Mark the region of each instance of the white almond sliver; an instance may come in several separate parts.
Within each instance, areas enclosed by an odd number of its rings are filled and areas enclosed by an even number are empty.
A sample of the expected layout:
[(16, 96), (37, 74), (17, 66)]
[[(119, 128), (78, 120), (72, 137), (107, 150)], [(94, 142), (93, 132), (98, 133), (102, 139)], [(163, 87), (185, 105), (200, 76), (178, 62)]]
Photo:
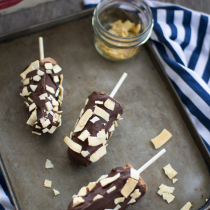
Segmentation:
[(107, 190), (107, 194), (109, 194), (114, 191), (116, 190), (116, 186), (115, 186), (111, 187), (111, 188)]
[(136, 202), (137, 201), (133, 198), (131, 198), (129, 202), (126, 204), (131, 204)]
[(36, 109), (35, 109), (30, 116), (27, 122), (25, 122), (29, 125), (34, 126), (34, 125), (37, 120), (37, 113)]
[(85, 202), (85, 200), (81, 197), (77, 197), (73, 199), (73, 207), (74, 207), (80, 204)]
[(34, 93), (37, 87), (37, 85), (30, 85), (30, 89), (31, 88)]
[(33, 77), (33, 80), (39, 82), (41, 79), (42, 78), (38, 75), (37, 75)]
[(87, 195), (87, 188), (85, 187), (83, 187), (79, 190), (78, 195), (80, 197), (82, 197)]
[(44, 187), (51, 188), (52, 184), (52, 181), (48, 180), (45, 180), (44, 183)]
[(95, 104), (103, 104), (103, 101), (95, 101)]
[(78, 153), (81, 153), (82, 147), (82, 146), (76, 143), (68, 137), (67, 136), (64, 138), (64, 142), (74, 151)]
[(111, 132), (115, 131), (115, 125), (113, 123), (109, 130), (109, 132)]
[(52, 74), (52, 70), (46, 70), (47, 75), (48, 74)]
[(41, 135), (42, 134), (35, 131), (32, 131), (32, 133), (37, 135)]
[(115, 128), (116, 127), (118, 127), (118, 125), (117, 121), (114, 121)]
[(43, 94), (39, 96), (40, 100), (46, 100), (44, 99), (49, 96), (48, 95), (47, 93), (43, 93)]
[(45, 105), (48, 111), (51, 111), (53, 108), (52, 103), (51, 105), (51, 101), (50, 103), (49, 101), (45, 103)]
[(28, 78), (27, 78), (23, 80), (23, 85), (28, 85), (30, 83), (30, 79)]
[(61, 74), (60, 77), (60, 84), (62, 87), (63, 79), (63, 74)]
[(91, 190), (96, 186), (96, 182), (90, 182), (87, 187), (89, 190), (89, 191), (93, 191)]
[(38, 70), (37, 73), (39, 76), (43, 76), (44, 74), (44, 72), (40, 70)]
[(104, 104), (105, 107), (110, 110), (113, 111), (115, 106), (115, 102), (111, 101), (113, 100), (107, 99)]
[(106, 140), (104, 139), (99, 139), (96, 137), (88, 136), (88, 145), (91, 146), (97, 146), (104, 143)]
[(107, 178), (108, 177), (107, 173), (106, 175), (102, 175), (96, 182), (97, 183), (101, 180)]
[(48, 119), (42, 123), (42, 127), (45, 128), (49, 125), (51, 124), (50, 120)]
[(139, 197), (140, 197), (141, 193), (139, 190), (140, 189), (136, 189), (130, 196), (135, 199)]
[(100, 120), (101, 119), (96, 116), (94, 117), (90, 120), (93, 124), (94, 123)]
[(95, 201), (99, 199), (102, 199), (104, 197), (102, 195), (98, 194), (93, 198), (93, 201)]
[(90, 134), (88, 130), (84, 130), (78, 137), (78, 139), (82, 140), (80, 141), (85, 141), (85, 139), (89, 138), (87, 137), (91, 135)]
[(175, 198), (175, 196), (169, 193), (163, 193), (163, 199), (167, 201), (167, 203), (171, 203)]
[(119, 204), (112, 210), (119, 210), (121, 207)]
[(56, 91), (55, 96), (58, 97), (60, 91), (59, 87)]
[(188, 202), (179, 210), (189, 210), (192, 206), (193, 205), (189, 202)]
[(54, 88), (50, 87), (51, 86), (46, 85), (46, 90), (51, 93), (54, 94), (55, 94), (55, 92)]
[(48, 158), (45, 163), (45, 168), (47, 169), (54, 168), (54, 166), (50, 160)]
[(44, 133), (45, 133), (49, 131), (49, 130), (50, 129), (46, 128), (41, 131)]
[(101, 147), (95, 152), (90, 156), (90, 161), (92, 162), (96, 162), (97, 161), (107, 153), (106, 148), (106, 146), (103, 146)]
[(57, 128), (56, 126), (52, 126), (48, 131), (48, 133), (53, 134)]
[(89, 101), (89, 98), (87, 98), (85, 102), (85, 107)]
[(173, 184), (174, 184), (179, 180), (175, 178), (173, 179), (172, 180)]
[(133, 168), (130, 168), (130, 177), (134, 179), (139, 180), (139, 172)]
[(46, 63), (44, 64), (45, 68), (46, 69), (50, 69), (48, 70), (53, 69), (53, 67), (52, 63)]
[(102, 130), (97, 133), (97, 138), (100, 140), (105, 141), (106, 140), (106, 136), (105, 129), (100, 129)]
[(165, 173), (170, 179), (174, 178), (177, 174), (177, 173), (172, 167), (169, 163), (168, 165), (167, 165), (164, 167), (163, 168), (165, 172)]
[(22, 90), (22, 96), (28, 96), (29, 95), (28, 88), (25, 86)]
[(109, 113), (108, 113), (99, 107), (97, 106), (95, 106), (94, 114), (100, 116), (101, 117), (108, 122), (109, 120), (109, 115), (110, 117)]
[(84, 109), (81, 109), (79, 117), (80, 116), (81, 117), (84, 112)]
[(59, 100), (61, 100), (62, 102), (63, 98), (64, 89), (60, 84), (59, 86), (59, 91), (60, 89), (59, 96)]
[(81, 153), (83, 157), (87, 157), (90, 153), (89, 151), (81, 151)]
[(120, 177), (120, 173), (117, 173), (115, 176), (106, 178), (100, 181), (102, 187), (103, 187), (115, 181)]
[(56, 196), (60, 194), (61, 193), (57, 190), (53, 189), (54, 195)]
[(151, 141), (154, 145), (155, 149), (157, 149), (164, 145), (172, 136), (172, 135), (169, 131), (168, 132), (165, 128), (159, 135), (152, 139), (151, 140)]
[(125, 198), (126, 197), (121, 197), (114, 199), (114, 202), (116, 205), (122, 202), (124, 202)]
[(41, 127), (37, 125), (36, 124), (35, 128), (40, 129), (41, 129)]
[(29, 107), (29, 112), (30, 112), (37, 107), (35, 103), (32, 103)]
[(31, 102), (33, 103), (33, 101), (30, 97), (26, 98)]
[(70, 132), (70, 139), (72, 139), (73, 133), (74, 132)]
[(131, 178), (130, 177), (124, 186), (121, 191), (121, 193), (126, 199), (128, 197), (135, 188), (138, 182), (138, 181)]
[(58, 66), (57, 64), (53, 66), (53, 70), (55, 74), (60, 72), (62, 69), (59, 65)]

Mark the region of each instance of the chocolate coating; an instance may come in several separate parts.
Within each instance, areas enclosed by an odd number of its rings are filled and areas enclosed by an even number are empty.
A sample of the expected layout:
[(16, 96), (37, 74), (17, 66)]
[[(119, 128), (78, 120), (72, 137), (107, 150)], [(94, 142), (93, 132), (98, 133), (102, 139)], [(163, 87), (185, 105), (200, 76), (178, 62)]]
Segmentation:
[[(75, 162), (82, 165), (86, 166), (90, 165), (91, 162), (89, 158), (96, 151), (101, 147), (103, 146), (103, 144), (96, 146), (89, 146), (88, 144), (88, 140), (87, 138), (84, 142), (77, 138), (84, 130), (88, 130), (91, 135), (92, 136), (96, 136), (99, 131), (101, 131), (101, 129), (105, 129), (105, 133), (107, 134), (108, 132), (108, 137), (110, 137), (111, 132), (110, 134), (109, 130), (113, 123), (117, 118), (118, 114), (122, 115), (123, 111), (123, 109), (119, 103), (119, 102), (114, 99), (105, 93), (99, 92), (94, 91), (91, 95), (87, 96), (89, 100), (84, 110), (84, 114), (86, 110), (91, 109), (93, 112), (95, 108), (94, 106), (96, 105), (106, 111), (110, 116), (109, 115), (109, 120), (108, 122), (99, 116), (93, 114), (86, 124), (84, 128), (80, 131), (73, 134), (72, 139), (75, 142), (81, 145), (82, 146), (82, 150), (89, 151), (90, 153), (87, 157), (83, 157), (82, 154), (77, 153), (75, 152), (70, 148), (68, 148), (68, 154), (70, 159)], [(104, 104), (95, 104), (95, 101), (101, 101), (105, 102), (108, 98), (109, 99), (115, 102), (115, 106), (113, 111), (110, 110), (105, 107)], [(90, 120), (95, 117), (96, 116), (101, 119), (93, 124)]]
[[(39, 81), (34, 81), (32, 78), (37, 75), (38, 75), (38, 69), (36, 69), (30, 72), (26, 75), (26, 78), (30, 78), (29, 83), (28, 85), (25, 85), (21, 87), (21, 92), (25, 86), (26, 87), (27, 87), (28, 92), (32, 92), (29, 96), (25, 96), (25, 101), (27, 105), (26, 108), (28, 115), (28, 119), (31, 115), (31, 114), (34, 110), (29, 111), (29, 106), (34, 103), (35, 103), (36, 106), (37, 120), (33, 126), (31, 126), (35, 132), (42, 134), (44, 129), (41, 122), (40, 121), (41, 118), (45, 118), (45, 120), (49, 119), (50, 123), (46, 128), (49, 129), (53, 126), (58, 127), (59, 125), (59, 121), (53, 121), (53, 118), (54, 114), (58, 114), (61, 110), (61, 103), (58, 103), (58, 109), (57, 111), (51, 110), (53, 114), (53, 116), (49, 113), (45, 103), (49, 101), (52, 105), (52, 99), (49, 97), (52, 96), (57, 101), (59, 100), (60, 96), (56, 96), (46, 90), (46, 85), (53, 88), (55, 92), (59, 88), (60, 84), (60, 78), (61, 72), (55, 74), (52, 69), (52, 71), (51, 75), (46, 72), (45, 63), (52, 63), (54, 67), (57, 64), (55, 60), (51, 58), (48, 57), (40, 61), (39, 62), (40, 67), (38, 68), (44, 73), (43, 75)], [(44, 100), (40, 100), (39, 96), (45, 93), (46, 93), (49, 95)], [(59, 78), (59, 82), (54, 82), (53, 78), (54, 76), (58, 76)], [(35, 91), (31, 89), (30, 85), (37, 85), (37, 87)]]
[[(120, 173), (120, 178), (119, 178), (115, 181), (103, 187), (101, 185), (99, 181), (90, 193), (89, 191), (86, 196), (82, 197), (85, 201), (84, 203), (80, 204), (77, 206), (73, 207), (73, 201), (69, 204), (68, 209), (69, 210), (96, 210), (113, 209), (117, 206), (114, 202), (115, 199), (123, 196), (121, 193), (122, 188), (123, 188), (127, 181), (130, 177), (130, 171), (131, 165), (128, 164), (124, 167), (119, 167), (112, 169), (112, 170), (108, 176), (108, 177), (112, 177), (118, 173)], [(143, 197), (147, 190), (147, 186), (146, 184), (140, 176), (139, 180), (134, 190), (133, 191), (137, 190), (138, 188), (141, 193), (141, 194), (137, 199), (136, 197), (136, 202), (132, 204), (127, 204), (130, 200), (131, 199), (130, 194), (127, 199), (126, 197), (124, 201), (118, 204), (121, 206), (120, 210), (123, 210), (127, 208), (131, 205), (133, 205), (139, 201), (139, 199)], [(93, 202), (93, 198), (98, 194), (103, 196), (104, 197)], [(114, 186), (116, 186), (116, 190), (113, 191), (109, 194), (108, 195), (107, 190)]]

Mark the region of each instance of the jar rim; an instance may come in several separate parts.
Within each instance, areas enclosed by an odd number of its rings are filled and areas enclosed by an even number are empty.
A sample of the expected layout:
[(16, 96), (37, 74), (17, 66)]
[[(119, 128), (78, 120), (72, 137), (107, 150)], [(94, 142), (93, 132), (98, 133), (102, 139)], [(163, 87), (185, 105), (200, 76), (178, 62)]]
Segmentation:
[[(96, 7), (94, 11), (93, 16), (95, 16), (95, 17), (101, 28), (105, 33), (107, 33), (113, 37), (118, 38), (120, 38), (122, 40), (127, 41), (140, 38), (148, 34), (148, 32), (151, 28), (152, 26), (153, 28), (153, 19), (152, 12), (150, 8), (147, 4), (147, 3), (141, 0), (136, 0), (139, 2), (145, 7), (148, 12), (150, 17), (149, 24), (148, 24), (146, 29), (141, 33), (135, 36), (129, 37), (123, 37), (115, 35), (111, 33), (107, 30), (104, 28), (99, 19), (98, 14), (98, 9), (105, 0), (101, 0), (97, 6)], [(123, 0), (121, 1), (127, 3), (125, 2), (127, 1)]]

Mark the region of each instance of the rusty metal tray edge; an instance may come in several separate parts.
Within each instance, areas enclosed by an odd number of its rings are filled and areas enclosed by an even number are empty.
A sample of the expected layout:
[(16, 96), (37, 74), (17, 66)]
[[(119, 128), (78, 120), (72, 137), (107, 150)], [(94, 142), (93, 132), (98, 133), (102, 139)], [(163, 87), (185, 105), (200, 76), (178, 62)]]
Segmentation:
[[(147, 42), (145, 45), (148, 53), (153, 62), (156, 66), (156, 70), (157, 70), (161, 78), (174, 99), (174, 102), (184, 121), (201, 154), (204, 159), (209, 172), (210, 172), (210, 154), (207, 149), (203, 141), (197, 131), (189, 116), (184, 107), (176, 91), (167, 75), (154, 50), (152, 47), (150, 42)], [(35, 25), (28, 28), (25, 28), (21, 30), (15, 31), (11, 33), (2, 35), (0, 37), (0, 43), (10, 41), (17, 38), (41, 31), (64, 24), (91, 16), (93, 15), (94, 8), (90, 8), (92, 9), (87, 9), (81, 12), (71, 15), (64, 16), (50, 21)], [(0, 167), (12, 199), (14, 205), (17, 210), (21, 210), (16, 196), (13, 188), (3, 160), (0, 153)], [(210, 210), (210, 197), (208, 201), (204, 206), (202, 206), (199, 210)]]

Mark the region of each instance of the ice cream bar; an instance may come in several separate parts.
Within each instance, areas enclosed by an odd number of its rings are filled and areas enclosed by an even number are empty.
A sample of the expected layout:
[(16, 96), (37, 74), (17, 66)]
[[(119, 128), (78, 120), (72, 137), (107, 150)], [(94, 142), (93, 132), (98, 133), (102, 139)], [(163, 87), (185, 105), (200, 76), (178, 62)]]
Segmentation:
[(40, 61), (36, 61), (31, 63), (20, 75), (22, 79), (23, 86), (21, 87), (21, 91), (20, 95), (25, 98), (26, 109), (28, 113), (28, 119), (26, 123), (32, 127), (33, 129), (32, 133), (39, 135), (43, 133), (53, 133), (61, 124), (61, 106), (63, 98), (63, 89), (62, 85), (63, 79), (63, 74), (61, 74), (61, 68), (54, 59), (48, 57)]
[(92, 162), (96, 162), (103, 156), (106, 154), (107, 141), (111, 136), (117, 125), (117, 120), (123, 119), (121, 117), (123, 110), (119, 102), (114, 99), (105, 93), (95, 91), (88, 97), (85, 103), (85, 109), (81, 110), (80, 116), (76, 124), (73, 132), (71, 132), (70, 137), (65, 137), (64, 142), (69, 146), (68, 151), (69, 158), (77, 163), (82, 165), (87, 166)]
[(138, 171), (133, 168), (129, 163), (124, 167), (119, 167), (112, 169), (109, 175), (104, 175), (99, 178), (96, 182), (90, 182), (87, 186), (83, 187), (79, 190), (78, 194), (73, 196), (73, 201), (68, 205), (68, 210), (119, 210), (117, 209), (123, 210), (132, 205), (138, 202), (139, 199), (144, 196), (147, 190), (147, 185), (139, 175)]

